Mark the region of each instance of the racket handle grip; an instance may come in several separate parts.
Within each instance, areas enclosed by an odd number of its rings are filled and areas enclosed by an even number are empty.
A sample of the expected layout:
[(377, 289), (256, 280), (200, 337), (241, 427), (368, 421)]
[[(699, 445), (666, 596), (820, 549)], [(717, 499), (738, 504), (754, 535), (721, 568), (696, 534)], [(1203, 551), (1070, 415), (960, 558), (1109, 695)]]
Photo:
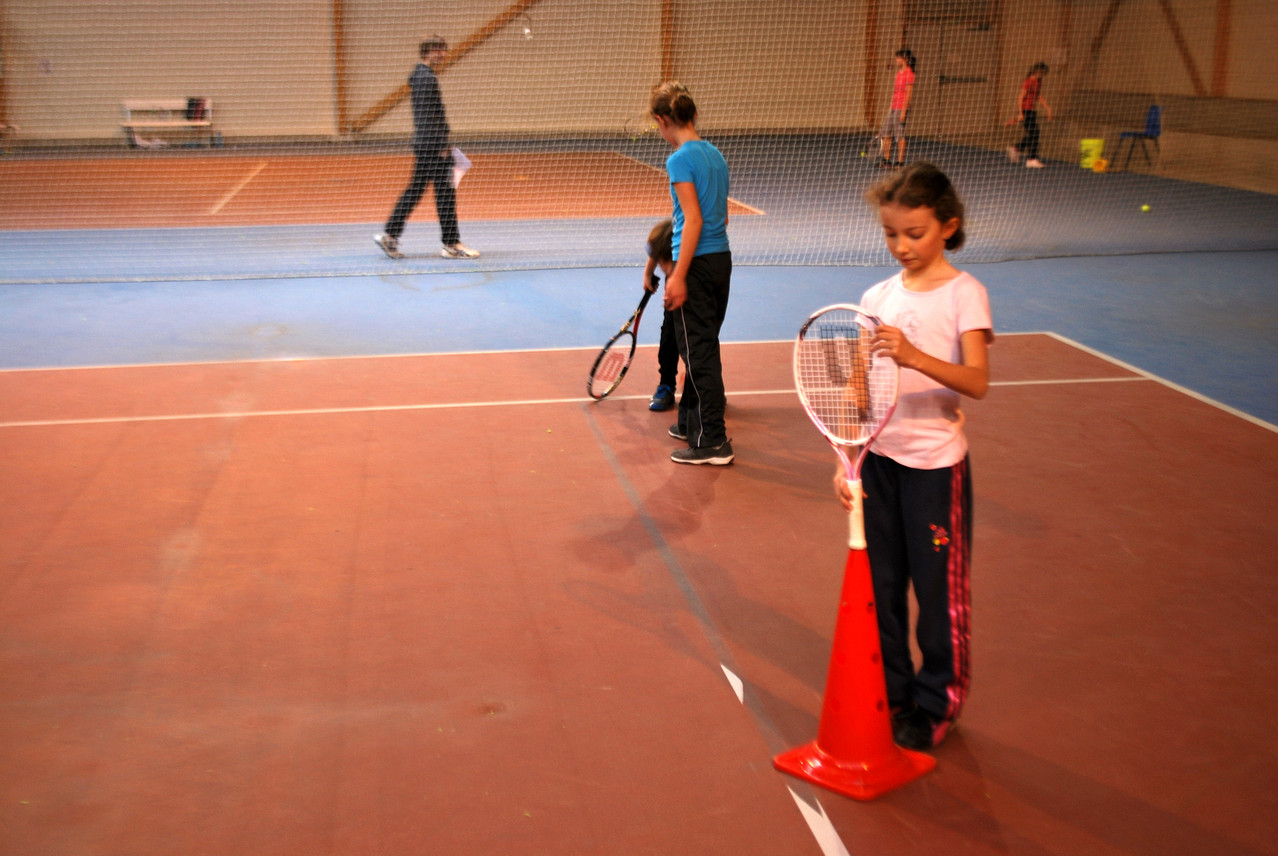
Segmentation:
[(852, 508), (849, 514), (849, 524), (850, 530), (849, 547), (854, 550), (866, 550), (863, 510), (863, 493), (861, 480), (848, 481), (852, 502)]

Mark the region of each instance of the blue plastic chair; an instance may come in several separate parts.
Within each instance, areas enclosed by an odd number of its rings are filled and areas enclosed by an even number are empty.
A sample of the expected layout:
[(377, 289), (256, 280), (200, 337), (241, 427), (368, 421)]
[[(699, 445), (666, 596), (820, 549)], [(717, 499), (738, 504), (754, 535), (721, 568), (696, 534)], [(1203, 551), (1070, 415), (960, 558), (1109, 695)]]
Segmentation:
[(1147, 149), (1147, 141), (1152, 142), (1155, 147), (1156, 152), (1160, 154), (1159, 139), (1161, 135), (1161, 107), (1155, 104), (1150, 107), (1147, 113), (1144, 131), (1125, 131), (1121, 132), (1116, 154), (1121, 153), (1123, 141), (1129, 141), (1129, 147), (1127, 157), (1122, 169), (1126, 170), (1131, 158), (1136, 142), (1140, 142), (1147, 164), (1153, 165)]

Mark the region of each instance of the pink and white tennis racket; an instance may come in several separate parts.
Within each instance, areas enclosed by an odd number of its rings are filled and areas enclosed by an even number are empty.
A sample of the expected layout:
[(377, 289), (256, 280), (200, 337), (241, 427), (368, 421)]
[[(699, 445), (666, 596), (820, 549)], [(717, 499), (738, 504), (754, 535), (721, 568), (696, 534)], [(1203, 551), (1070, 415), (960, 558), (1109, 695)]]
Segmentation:
[(861, 468), (870, 445), (890, 419), (896, 406), (899, 372), (897, 364), (889, 357), (871, 353), (871, 342), (880, 320), (854, 304), (839, 304), (820, 309), (805, 322), (798, 335), (794, 351), (793, 368), (796, 387), (801, 402), (809, 417), (833, 447), (844, 469), (852, 491), (853, 507), (850, 516), (850, 549), (860, 551), (865, 549)]
[(874, 355), (871, 344), (881, 321), (856, 305), (833, 305), (817, 311), (802, 327), (796, 343), (793, 368), (799, 397), (810, 418), (835, 449), (851, 487), (850, 542), (817, 740), (775, 756), (776, 769), (856, 799), (873, 799), (928, 772), (936, 763), (933, 757), (894, 745), (883, 670), (870, 563), (865, 541), (860, 473), (869, 447), (893, 415), (898, 391), (899, 368), (890, 357)]

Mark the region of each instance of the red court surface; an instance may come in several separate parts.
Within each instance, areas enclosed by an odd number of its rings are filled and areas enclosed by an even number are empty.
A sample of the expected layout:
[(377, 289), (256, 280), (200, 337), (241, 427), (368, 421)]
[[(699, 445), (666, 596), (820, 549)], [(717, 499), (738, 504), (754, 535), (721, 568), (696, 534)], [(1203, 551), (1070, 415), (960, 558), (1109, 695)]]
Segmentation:
[[(22, 160), (0, 160), (0, 229), (161, 228), (381, 222), (411, 178), (413, 159), (410, 154), (304, 155), (203, 154), (180, 156), (167, 154), (111, 158)], [(487, 220), (637, 217), (670, 216), (670, 188), (665, 172), (614, 152), (562, 152), (527, 154), (475, 154), (458, 196), (458, 215), (462, 221)], [(435, 208), (428, 197), (411, 219), (433, 220)], [(750, 207), (730, 201), (730, 217), (759, 213)]]
[[(1278, 741), (1264, 713), (1277, 709), (1273, 501), (1278, 498), (1275, 434), (1048, 336), (1001, 336), (990, 397), (969, 407), (976, 494), (973, 692), (958, 729), (936, 752), (937, 771), (870, 804), (809, 788), (771, 768), (772, 754), (815, 737), (846, 548), (846, 524), (829, 487), (835, 460), (790, 393), (788, 342), (725, 346), (729, 428), (739, 457), (728, 469), (679, 468), (669, 462), (668, 415), (647, 412), (656, 356), (647, 348), (614, 401), (584, 401), (587, 350), (0, 372), (0, 854), (841, 854), (1264, 854), (1278, 852)], [(743, 705), (723, 669), (742, 679)]]

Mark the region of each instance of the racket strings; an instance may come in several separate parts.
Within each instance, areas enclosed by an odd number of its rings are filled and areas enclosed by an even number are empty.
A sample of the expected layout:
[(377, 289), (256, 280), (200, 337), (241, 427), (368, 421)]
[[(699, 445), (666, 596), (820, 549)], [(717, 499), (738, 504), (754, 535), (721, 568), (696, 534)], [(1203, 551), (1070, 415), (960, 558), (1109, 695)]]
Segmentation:
[(621, 368), (625, 365), (625, 356), (614, 349), (607, 354), (595, 375), (595, 382), (606, 385), (619, 378)]
[(801, 334), (796, 350), (796, 383), (812, 414), (832, 437), (846, 444), (865, 443), (891, 415), (897, 388), (897, 370), (890, 358), (874, 355), (870, 349), (875, 325), (866, 315), (846, 310), (832, 310), (813, 319)]
[(594, 398), (603, 398), (617, 386), (629, 367), (634, 338), (632, 331), (623, 331), (599, 356), (588, 377), (588, 394)]

